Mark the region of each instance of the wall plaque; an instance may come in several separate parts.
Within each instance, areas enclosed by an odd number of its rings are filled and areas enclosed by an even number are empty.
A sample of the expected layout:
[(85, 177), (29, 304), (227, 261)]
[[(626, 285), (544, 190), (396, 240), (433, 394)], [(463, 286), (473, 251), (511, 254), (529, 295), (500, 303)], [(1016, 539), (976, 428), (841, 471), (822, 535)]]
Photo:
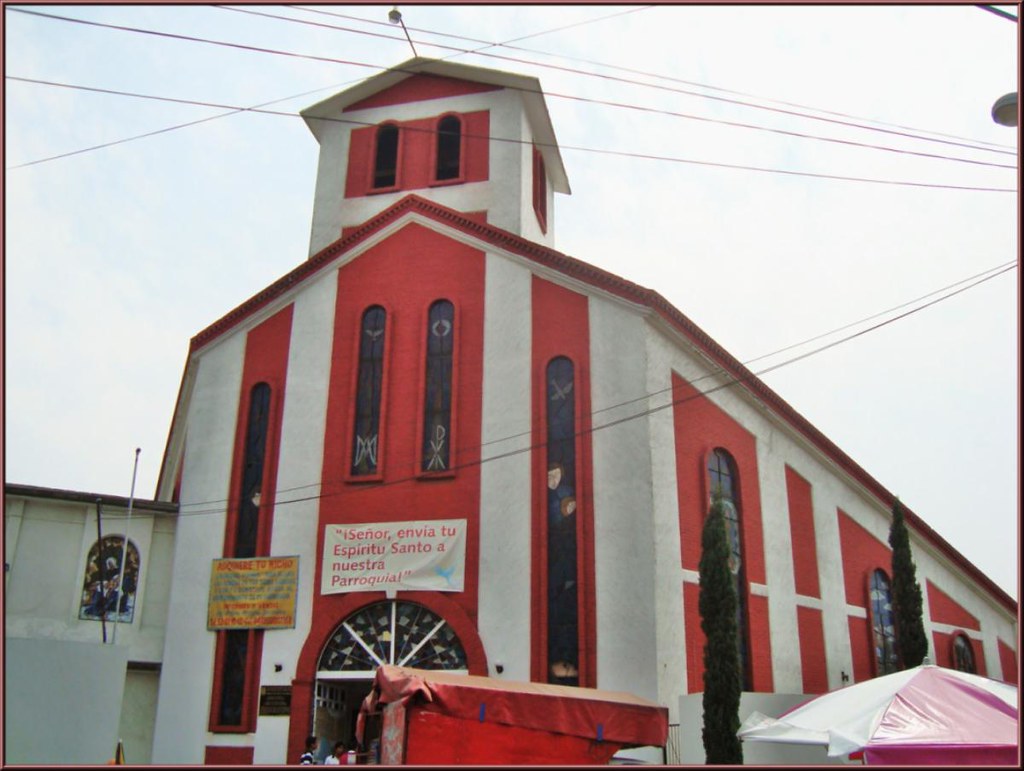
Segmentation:
[(289, 715), (292, 690), (291, 686), (260, 686), (259, 716), (272, 715)]

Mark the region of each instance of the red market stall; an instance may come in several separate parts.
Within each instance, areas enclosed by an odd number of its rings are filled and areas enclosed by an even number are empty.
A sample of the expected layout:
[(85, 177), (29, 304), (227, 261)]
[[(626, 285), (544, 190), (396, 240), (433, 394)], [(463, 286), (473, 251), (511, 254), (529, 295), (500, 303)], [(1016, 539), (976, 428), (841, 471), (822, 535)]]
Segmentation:
[(606, 764), (618, 750), (629, 747), (665, 745), (668, 731), (668, 708), (626, 693), (539, 683), (512, 682), (491, 678), (385, 665), (378, 668), (372, 690), (361, 706), (356, 736), (365, 747), (378, 738), (381, 764), (438, 765), (472, 764), (479, 765)]

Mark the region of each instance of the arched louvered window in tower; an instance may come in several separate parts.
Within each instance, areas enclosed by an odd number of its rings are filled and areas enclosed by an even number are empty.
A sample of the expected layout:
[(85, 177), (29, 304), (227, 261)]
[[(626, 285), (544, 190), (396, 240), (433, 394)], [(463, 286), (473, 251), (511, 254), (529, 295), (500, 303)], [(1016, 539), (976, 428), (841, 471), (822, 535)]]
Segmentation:
[(729, 568), (732, 575), (736, 596), (737, 646), (743, 690), (752, 690), (752, 681), (749, 664), (749, 632), (747, 620), (746, 585), (744, 566), (739, 488), (736, 465), (731, 455), (723, 449), (717, 448), (710, 455), (708, 464), (709, 488), (712, 497), (720, 496), (723, 504), (729, 549)]
[(352, 454), (350, 473), (355, 476), (376, 474), (378, 470), (380, 417), (383, 376), (386, 312), (381, 306), (372, 306), (363, 314), (360, 326), (360, 342)]
[(566, 685), (579, 685), (579, 640), (578, 521), (577, 511), (574, 365), (568, 358), (560, 357), (552, 360), (546, 368), (547, 422), (547, 628), (548, 682)]
[(421, 470), (425, 472), (444, 471), (450, 469), (453, 352), (454, 348), (454, 307), (450, 301), (440, 300), (431, 305), (428, 315), (426, 350), (425, 396)]
[(871, 574), (869, 590), (872, 630), (872, 638), (877, 675), (884, 675), (898, 671), (899, 667), (896, 643), (896, 636), (890, 580), (883, 570), (877, 569)]
[(435, 179), (439, 181), (456, 179), (461, 176), (461, 155), (462, 123), (458, 116), (450, 115), (441, 119), (438, 124)]
[(373, 188), (385, 188), (394, 187), (397, 183), (397, 175), (399, 140), (399, 128), (393, 124), (386, 124), (378, 128), (376, 135), (376, 145), (374, 159)]

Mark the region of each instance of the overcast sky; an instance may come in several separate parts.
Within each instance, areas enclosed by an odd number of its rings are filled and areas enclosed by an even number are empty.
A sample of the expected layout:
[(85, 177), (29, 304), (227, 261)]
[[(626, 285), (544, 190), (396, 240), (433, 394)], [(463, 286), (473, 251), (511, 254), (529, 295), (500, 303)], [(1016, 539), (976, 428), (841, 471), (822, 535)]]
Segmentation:
[[(872, 320), (749, 364), (755, 373), (887, 320), (891, 323), (762, 375), (770, 386), (1012, 596), (1018, 596), (1018, 315), (1016, 131), (992, 122), (991, 103), (1016, 87), (1017, 25), (973, 5), (922, 7), (832, 6), (401, 6), (416, 53), (537, 76), (543, 85), (573, 194), (555, 197), (555, 248), (659, 292), (743, 362), (874, 316)], [(390, 6), (248, 6), (242, 11), (208, 6), (5, 6), (5, 481), (116, 495), (129, 494), (136, 446), (141, 448), (136, 496), (153, 497), (190, 337), (307, 258), (318, 146), (296, 111), (413, 56), (401, 28), (384, 24)], [(119, 30), (20, 13), (19, 9), (162, 33)], [(164, 101), (61, 87), (56, 84), (161, 97)], [(900, 319), (891, 319), (958, 289), (965, 291)], [(269, 103), (274, 114), (227, 112)]]

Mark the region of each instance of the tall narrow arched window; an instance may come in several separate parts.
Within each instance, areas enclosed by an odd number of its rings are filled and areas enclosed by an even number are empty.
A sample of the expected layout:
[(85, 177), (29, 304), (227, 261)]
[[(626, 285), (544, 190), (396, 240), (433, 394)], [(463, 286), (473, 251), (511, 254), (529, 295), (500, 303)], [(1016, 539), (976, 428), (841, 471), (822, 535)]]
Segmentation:
[(560, 357), (552, 360), (546, 368), (547, 418), (547, 481), (548, 503), (547, 532), (547, 624), (548, 682), (570, 685), (579, 685), (579, 595), (577, 543), (578, 534), (577, 513), (574, 366), (568, 358)]
[(736, 595), (737, 646), (743, 690), (752, 690), (749, 662), (749, 633), (747, 619), (746, 586), (743, 562), (742, 534), (738, 479), (735, 463), (730, 454), (719, 447), (710, 454), (708, 466), (710, 497), (720, 496), (723, 505), (729, 550), (729, 566)]
[[(271, 402), (271, 387), (262, 381), (252, 387), (250, 394), (238, 504), (230, 557), (242, 559), (253, 557), (257, 555), (260, 526), (261, 500), (263, 485)], [(216, 724), (229, 728), (242, 725), (247, 689), (246, 671), (255, 632), (249, 629), (233, 629), (221, 633), (220, 647), (223, 651), (222, 663), (218, 672), (219, 682), (216, 712)]]
[(93, 544), (88, 553), (80, 603), (79, 619), (117, 621), (123, 623), (131, 623), (133, 619), (140, 567), (139, 549), (129, 540), (126, 550), (124, 536), (110, 535)]
[(436, 164), (436, 180), (456, 179), (461, 176), (461, 120), (456, 116), (450, 115), (441, 119), (438, 124)]
[(374, 165), (373, 188), (383, 188), (392, 187), (397, 184), (397, 170), (399, 139), (399, 128), (393, 124), (387, 124), (378, 128), (376, 136), (376, 145)]
[(238, 510), (234, 537), (233, 558), (249, 558), (256, 555), (260, 516), (260, 504), (263, 481), (269, 419), (271, 388), (265, 383), (258, 383), (250, 391), (250, 400)]
[(351, 471), (352, 475), (375, 475), (378, 469), (379, 431), (383, 372), (386, 312), (381, 306), (371, 306), (363, 315), (361, 322), (357, 388)]
[(952, 643), (953, 663), (953, 668), (957, 670), (973, 674), (977, 674), (977, 669), (972, 644), (965, 634), (959, 633), (953, 637)]
[(895, 622), (892, 606), (891, 584), (884, 570), (878, 569), (873, 572), (870, 579), (869, 594), (871, 615), (873, 644), (877, 675), (883, 675), (895, 672), (899, 669), (896, 642)]
[(450, 446), (454, 328), (454, 309), (452, 303), (446, 300), (439, 300), (431, 305), (428, 315), (426, 350), (426, 365), (424, 419), (421, 470), (427, 472), (447, 470), (450, 466)]

